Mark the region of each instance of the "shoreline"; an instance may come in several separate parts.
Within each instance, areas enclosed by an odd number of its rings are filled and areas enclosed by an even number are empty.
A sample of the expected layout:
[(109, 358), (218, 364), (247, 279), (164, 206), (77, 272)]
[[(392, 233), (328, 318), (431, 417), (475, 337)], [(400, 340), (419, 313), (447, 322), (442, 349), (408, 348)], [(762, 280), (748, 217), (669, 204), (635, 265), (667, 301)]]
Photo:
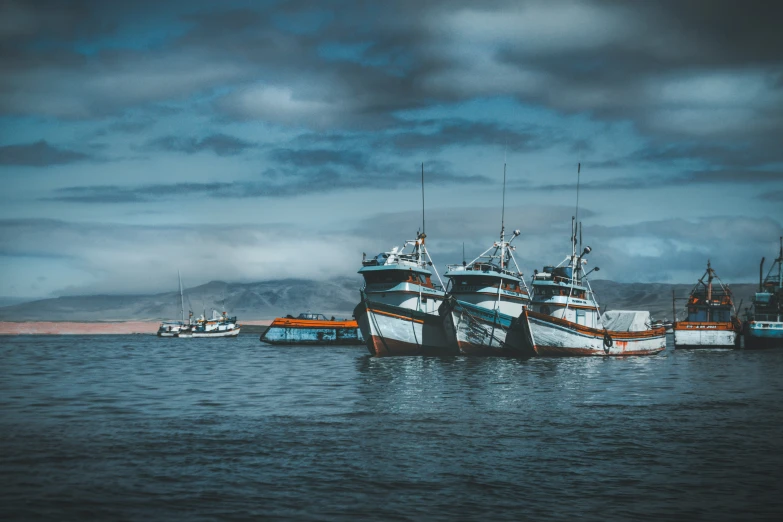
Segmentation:
[[(0, 321), (0, 336), (5, 335), (108, 335), (155, 334), (159, 327), (161, 321), (120, 321), (114, 322), (34, 321), (13, 322), (7, 321)], [(250, 321), (239, 321), (240, 326), (268, 326), (273, 320), (252, 320)]]

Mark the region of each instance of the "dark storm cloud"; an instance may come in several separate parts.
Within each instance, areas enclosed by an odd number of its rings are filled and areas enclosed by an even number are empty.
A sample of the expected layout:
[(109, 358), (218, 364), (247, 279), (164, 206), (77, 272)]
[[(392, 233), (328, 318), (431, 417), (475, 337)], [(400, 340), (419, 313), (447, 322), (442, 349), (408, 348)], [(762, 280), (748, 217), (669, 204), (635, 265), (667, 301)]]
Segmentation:
[(296, 167), (319, 167), (325, 165), (347, 166), (358, 170), (366, 168), (368, 164), (368, 159), (365, 154), (355, 151), (320, 149), (275, 149), (269, 152), (270, 159), (281, 164)]
[[(263, 175), (261, 181), (240, 181), (232, 182), (152, 184), (135, 186), (101, 185), (65, 187), (55, 190), (53, 195), (42, 200), (87, 204), (133, 203), (196, 197), (219, 199), (236, 199), (261, 197), (282, 198), (317, 193), (374, 188), (387, 189), (416, 186), (420, 181), (420, 174), (412, 169), (408, 171), (390, 165), (387, 170), (367, 172), (359, 170), (353, 173), (326, 167), (268, 169)], [(491, 182), (489, 178), (479, 175), (456, 175), (440, 167), (426, 173), (427, 182), (435, 185), (458, 184), (481, 184)]]
[[(684, 185), (713, 184), (720, 184), (771, 183), (783, 185), (783, 171), (751, 171), (717, 170), (715, 171), (692, 171), (677, 175), (640, 175), (605, 179), (592, 181), (587, 176), (581, 177), (580, 188), (584, 190), (635, 190), (658, 187), (680, 187)], [(530, 180), (520, 180), (513, 183), (513, 185), (523, 187), (528, 190), (551, 191), (574, 190), (576, 184), (544, 184), (536, 185)]]
[(57, 147), (50, 144), (44, 140), (26, 144), (0, 146), (0, 165), (9, 166), (18, 166), (41, 167), (68, 164), (91, 159), (91, 156), (83, 153)]
[(200, 139), (191, 137), (165, 136), (149, 141), (146, 145), (146, 149), (179, 152), (189, 154), (193, 154), (205, 151), (210, 151), (220, 156), (230, 156), (237, 155), (249, 149), (256, 148), (257, 145), (233, 136), (222, 134), (213, 134)]
[(776, 191), (766, 192), (759, 194), (758, 198), (763, 200), (783, 203), (783, 190), (778, 190)]
[[(438, 133), (406, 128), (397, 117), (400, 111), (483, 98), (507, 97), (562, 113), (583, 113), (608, 121), (629, 121), (650, 140), (649, 146), (635, 157), (604, 160), (604, 167), (630, 161), (666, 162), (699, 158), (709, 167), (755, 168), (783, 161), (778, 138), (783, 130), (783, 33), (778, 27), (783, 5), (777, 2), (691, 1), (687, 2), (543, 1), (442, 2), (286, 2), (281, 4), (183, 3), (162, 10), (157, 3), (45, 3), (5, 2), (2, 7), (3, 26), (0, 53), (0, 114), (88, 118), (119, 114), (133, 107), (159, 108), (161, 103), (175, 102), (217, 113), (218, 120), (251, 120), (318, 129), (400, 129), (391, 142), (402, 150), (437, 148), (456, 142), (481, 145), (507, 141), (512, 136), (476, 122), (471, 128), (448, 121)], [(158, 145), (186, 152), (208, 149), (220, 154), (233, 154), (244, 149), (241, 143), (170, 139)], [(120, 36), (130, 13), (145, 22), (135, 38), (119, 44), (103, 41)], [(522, 129), (514, 137), (525, 151), (538, 146), (537, 137)], [(177, 28), (156, 39), (146, 34), (168, 26)]]
[[(462, 119), (447, 119), (449, 120), (425, 121), (418, 122), (423, 129), (398, 133), (392, 138), (392, 142), (396, 148), (406, 150), (416, 149), (435, 150), (450, 146), (464, 146), (468, 145), (509, 147), (514, 150), (528, 150), (540, 148), (553, 144), (553, 140), (544, 140), (544, 129), (536, 129), (528, 132), (516, 130), (503, 125), (492, 122), (471, 121)], [(425, 129), (434, 125), (434, 130)]]

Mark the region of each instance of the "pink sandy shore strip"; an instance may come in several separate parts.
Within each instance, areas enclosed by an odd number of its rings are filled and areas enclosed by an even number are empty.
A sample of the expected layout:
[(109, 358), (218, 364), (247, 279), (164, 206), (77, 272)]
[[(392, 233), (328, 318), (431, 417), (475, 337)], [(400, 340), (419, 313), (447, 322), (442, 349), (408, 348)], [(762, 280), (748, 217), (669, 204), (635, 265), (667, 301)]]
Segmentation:
[[(123, 334), (155, 334), (161, 322), (126, 321), (128, 322), (98, 322), (94, 323), (78, 322), (0, 322), (0, 335), (90, 335), (97, 334), (112, 335)], [(239, 321), (239, 325), (271, 325), (271, 320)]]

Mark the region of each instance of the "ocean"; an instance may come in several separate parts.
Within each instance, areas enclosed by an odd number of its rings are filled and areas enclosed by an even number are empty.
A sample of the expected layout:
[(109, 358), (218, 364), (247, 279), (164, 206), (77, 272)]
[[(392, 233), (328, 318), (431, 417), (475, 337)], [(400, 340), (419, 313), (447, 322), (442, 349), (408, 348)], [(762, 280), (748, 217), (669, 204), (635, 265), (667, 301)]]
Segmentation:
[(0, 337), (0, 520), (347, 520), (775, 520), (783, 513), (783, 351), (668, 351), (652, 357), (537, 359), (522, 360), (445, 357), (372, 358), (363, 347), (281, 347), (262, 344), (254, 334), (234, 339), (161, 339), (148, 335)]

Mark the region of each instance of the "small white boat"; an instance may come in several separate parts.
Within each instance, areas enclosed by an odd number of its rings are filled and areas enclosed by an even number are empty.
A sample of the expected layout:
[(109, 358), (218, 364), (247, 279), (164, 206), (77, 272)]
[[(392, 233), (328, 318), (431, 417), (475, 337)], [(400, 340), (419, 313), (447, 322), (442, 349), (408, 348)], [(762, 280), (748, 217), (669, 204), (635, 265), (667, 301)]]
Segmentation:
[(162, 322), (157, 332), (157, 336), (162, 337), (189, 337), (192, 325), (188, 322), (185, 321), (184, 302), (184, 294), (180, 274), (178, 270), (179, 291), (180, 293), (181, 321), (166, 321)]
[(228, 317), (226, 312), (219, 314), (213, 309), (211, 318), (207, 319), (204, 315), (197, 319), (191, 330), (191, 336), (194, 338), (219, 337), (236, 337), (240, 332), (240, 326), (237, 322), (237, 317)]

